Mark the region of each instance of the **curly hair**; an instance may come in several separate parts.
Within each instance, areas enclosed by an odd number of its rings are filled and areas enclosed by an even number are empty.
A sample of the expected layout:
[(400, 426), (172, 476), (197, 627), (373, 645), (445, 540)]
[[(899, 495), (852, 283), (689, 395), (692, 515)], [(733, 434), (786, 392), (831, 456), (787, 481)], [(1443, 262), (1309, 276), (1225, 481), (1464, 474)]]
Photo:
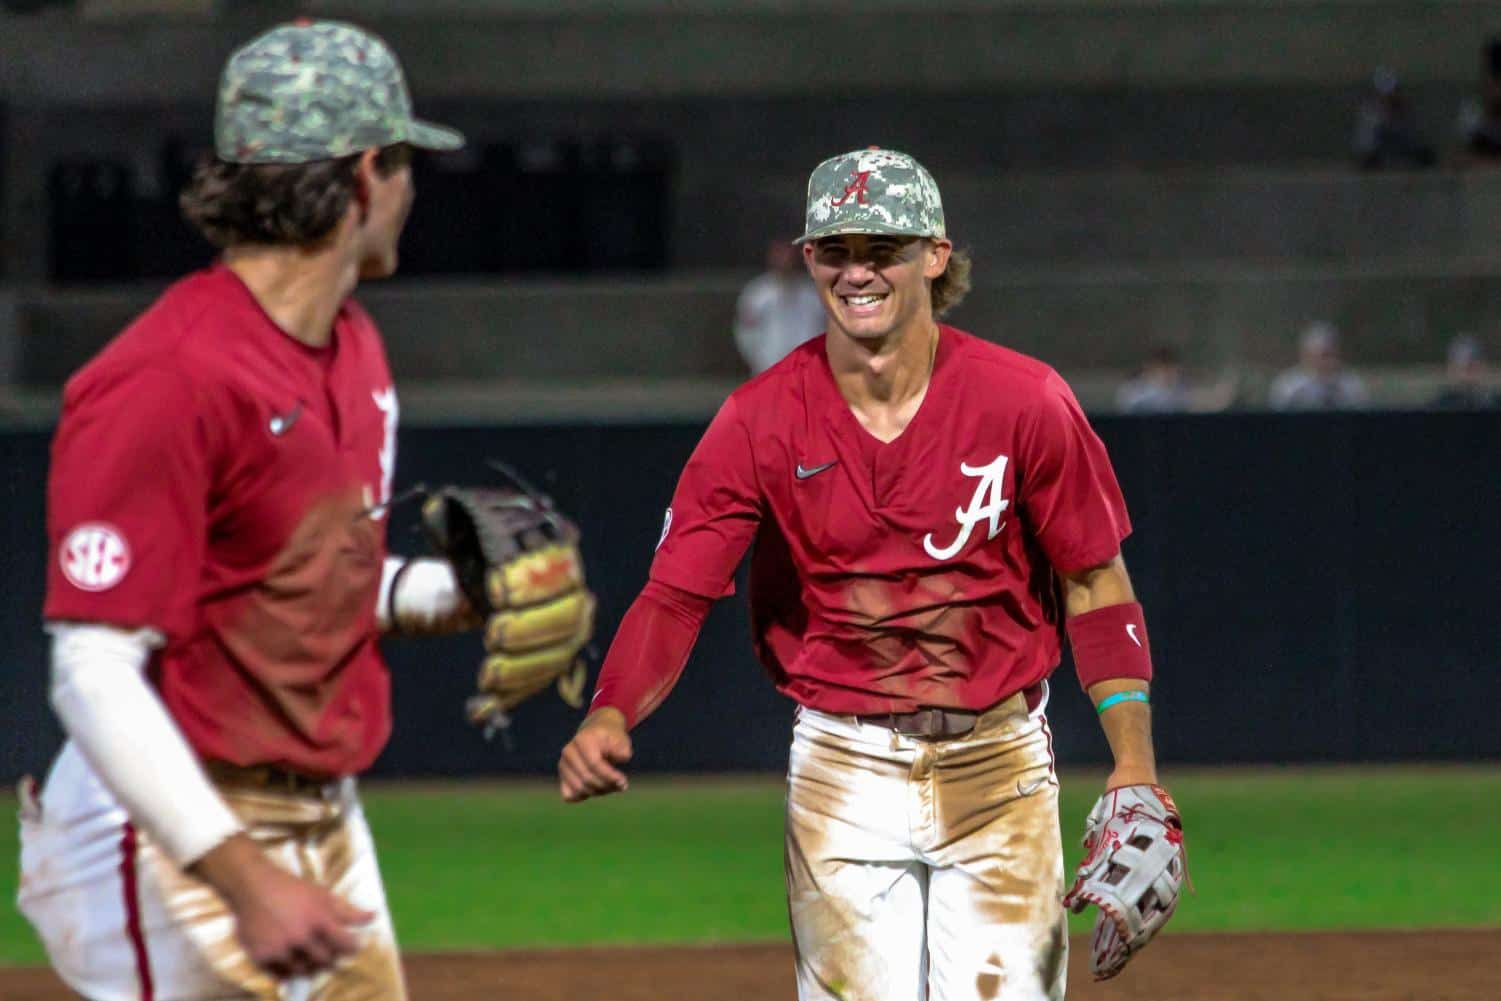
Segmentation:
[(971, 288), (972, 260), (967, 250), (956, 249), (952, 251), (945, 272), (931, 282), (930, 294), (933, 313), (936, 317), (941, 317), (960, 304)]
[[(178, 201), (183, 217), (215, 247), (224, 248), (239, 244), (314, 245), (326, 238), (344, 215), (354, 195), (356, 167), (361, 153), (340, 158), (299, 164), (236, 164), (209, 157), (198, 165)], [(410, 162), (410, 148), (403, 144), (381, 148), (374, 165), (382, 176), (389, 176)]]

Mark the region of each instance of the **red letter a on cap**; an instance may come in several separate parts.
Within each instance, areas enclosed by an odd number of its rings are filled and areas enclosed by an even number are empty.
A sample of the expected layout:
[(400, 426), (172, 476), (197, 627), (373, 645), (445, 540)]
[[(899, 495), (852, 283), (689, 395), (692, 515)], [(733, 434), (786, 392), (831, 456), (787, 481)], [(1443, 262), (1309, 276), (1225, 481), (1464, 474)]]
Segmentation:
[(853, 174), (854, 180), (846, 186), (842, 197), (831, 202), (832, 206), (842, 206), (854, 195), (858, 204), (868, 204), (867, 189), (870, 170), (857, 171)]

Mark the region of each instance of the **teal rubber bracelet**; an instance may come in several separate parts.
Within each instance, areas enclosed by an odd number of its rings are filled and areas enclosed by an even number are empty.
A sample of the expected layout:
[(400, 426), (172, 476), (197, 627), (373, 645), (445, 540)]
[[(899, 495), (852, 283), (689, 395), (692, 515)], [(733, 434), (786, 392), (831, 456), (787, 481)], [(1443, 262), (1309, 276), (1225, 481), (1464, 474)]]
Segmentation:
[(1101, 701), (1097, 706), (1097, 713), (1101, 714), (1106, 710), (1122, 702), (1136, 702), (1149, 703), (1149, 695), (1143, 691), (1128, 691), (1114, 694)]

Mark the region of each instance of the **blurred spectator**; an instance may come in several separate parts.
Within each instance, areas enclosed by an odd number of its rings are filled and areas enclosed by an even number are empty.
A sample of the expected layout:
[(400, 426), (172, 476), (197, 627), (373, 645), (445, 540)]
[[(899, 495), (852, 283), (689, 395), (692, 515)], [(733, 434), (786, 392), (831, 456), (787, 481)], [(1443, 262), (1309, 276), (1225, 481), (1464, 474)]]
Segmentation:
[(1281, 373), (1274, 379), (1269, 392), (1269, 403), (1272, 408), (1282, 410), (1338, 409), (1361, 407), (1368, 401), (1368, 393), (1362, 380), (1344, 367), (1339, 348), (1339, 332), (1331, 323), (1315, 322), (1308, 326), (1300, 339), (1300, 360), (1298, 365)]
[(737, 304), (734, 334), (736, 344), (753, 376), (773, 365), (795, 347), (824, 330), (824, 309), (802, 261), (799, 248), (784, 240), (774, 240), (768, 245), (765, 272), (750, 281), (740, 293)]
[(1121, 411), (1133, 413), (1162, 413), (1189, 409), (1191, 404), (1191, 390), (1176, 349), (1169, 345), (1158, 345), (1152, 349), (1139, 374), (1119, 387), (1116, 402)]
[(1223, 410), (1232, 403), (1236, 395), (1238, 379), (1232, 375), (1226, 375), (1208, 383), (1197, 382), (1190, 378), (1183, 366), (1178, 350), (1169, 344), (1158, 344), (1152, 348), (1139, 373), (1117, 389), (1116, 406), (1123, 412), (1144, 414), (1186, 411), (1199, 412)]
[(1435, 149), (1419, 133), (1406, 98), (1402, 91), (1396, 74), (1390, 68), (1380, 67), (1373, 73), (1370, 90), (1358, 108), (1353, 149), (1359, 165), (1367, 170), (1391, 167), (1429, 167), (1436, 162)]
[(1459, 126), (1466, 156), (1470, 161), (1501, 160), (1501, 36), (1489, 39), (1483, 51), (1481, 78), (1476, 94), (1467, 98), (1461, 105)]
[(1465, 334), (1455, 337), (1450, 343), (1447, 353), (1446, 383), (1433, 400), (1433, 406), (1454, 409), (1480, 409), (1501, 406), (1501, 392), (1491, 379), (1481, 343), (1475, 336)]

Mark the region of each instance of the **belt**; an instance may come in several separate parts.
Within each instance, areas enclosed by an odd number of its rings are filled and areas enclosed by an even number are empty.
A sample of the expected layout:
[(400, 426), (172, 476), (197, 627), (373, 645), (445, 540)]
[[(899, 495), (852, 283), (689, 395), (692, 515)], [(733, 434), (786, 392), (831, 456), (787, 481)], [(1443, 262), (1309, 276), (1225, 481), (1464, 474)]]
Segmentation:
[(315, 777), (268, 765), (242, 766), (220, 761), (206, 761), (203, 766), (210, 778), (220, 785), (331, 800), (338, 796), (341, 784), (339, 778)]
[[(972, 732), (980, 717), (1012, 697), (1008, 697), (991, 706), (977, 710), (936, 707), (920, 707), (913, 711), (856, 715), (860, 722), (886, 727), (901, 735), (930, 740), (942, 740), (965, 736)], [(1043, 686), (1039, 683), (1022, 691), (1028, 711), (1035, 709), (1042, 701)]]

